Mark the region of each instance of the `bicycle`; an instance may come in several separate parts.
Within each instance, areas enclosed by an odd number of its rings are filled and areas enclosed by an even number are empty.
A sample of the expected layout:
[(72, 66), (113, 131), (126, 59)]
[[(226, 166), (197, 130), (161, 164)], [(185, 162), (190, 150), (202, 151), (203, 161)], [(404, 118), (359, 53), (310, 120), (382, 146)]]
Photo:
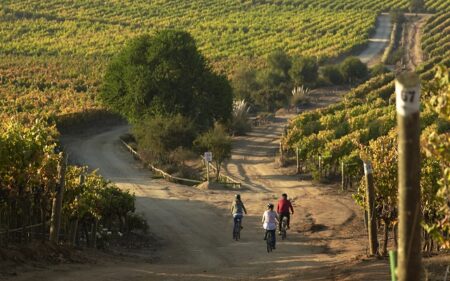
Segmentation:
[(283, 219), (281, 223), (281, 236), (282, 240), (285, 240), (287, 237), (287, 217), (283, 217)]
[(238, 241), (240, 239), (241, 223), (241, 219), (239, 218), (237, 218), (235, 224), (234, 223), (233, 234), (233, 240)]
[(271, 231), (267, 231), (266, 237), (266, 241), (267, 251), (268, 253), (273, 252), (271, 251), (275, 248), (274, 245), (274, 240), (273, 233)]

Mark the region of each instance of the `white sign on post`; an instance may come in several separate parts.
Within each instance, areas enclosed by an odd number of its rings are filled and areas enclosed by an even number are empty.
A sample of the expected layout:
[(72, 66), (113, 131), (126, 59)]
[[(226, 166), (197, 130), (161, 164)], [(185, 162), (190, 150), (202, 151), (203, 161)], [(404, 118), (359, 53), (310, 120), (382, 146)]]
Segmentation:
[(400, 77), (396, 80), (395, 84), (396, 98), (396, 110), (399, 115), (404, 116), (408, 116), (420, 111), (420, 85), (417, 77), (413, 74), (405, 74), (404, 77)]
[(212, 152), (205, 152), (204, 155), (204, 157), (207, 162), (211, 162), (212, 160)]
[(370, 162), (365, 162), (363, 163), (364, 169), (364, 174), (367, 175), (371, 174), (373, 173), (372, 166)]

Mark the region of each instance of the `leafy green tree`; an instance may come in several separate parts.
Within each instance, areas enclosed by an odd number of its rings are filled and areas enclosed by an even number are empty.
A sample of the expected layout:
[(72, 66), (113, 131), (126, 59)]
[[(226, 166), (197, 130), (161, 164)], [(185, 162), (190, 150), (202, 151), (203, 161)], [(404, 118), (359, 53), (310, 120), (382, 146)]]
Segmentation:
[(368, 75), (368, 70), (367, 66), (363, 63), (358, 58), (354, 57), (348, 57), (341, 63), (340, 68), (340, 69), (345, 81), (351, 83), (351, 84), (365, 79)]
[(202, 153), (208, 151), (212, 152), (213, 158), (217, 169), (216, 174), (216, 179), (219, 180), (220, 171), (222, 163), (231, 157), (231, 139), (228, 135), (224, 127), (220, 124), (216, 123), (215, 127), (211, 129), (207, 132), (201, 135), (195, 140), (195, 144), (198, 150)]
[(293, 61), (292, 67), (289, 72), (292, 79), (296, 85), (311, 85), (315, 83), (318, 77), (318, 73), (319, 67), (316, 59), (311, 57), (296, 57)]
[(144, 115), (156, 116), (161, 115), (167, 116), (180, 114), (191, 119), (199, 126), (205, 128), (211, 127), (215, 121), (225, 121), (230, 118), (232, 109), (232, 89), (225, 77), (213, 73), (208, 66), (204, 58), (197, 49), (195, 41), (190, 34), (182, 31), (164, 30), (153, 36), (146, 35), (140, 36), (130, 41), (127, 45), (111, 62), (107, 69), (100, 94), (100, 98), (105, 104), (127, 117), (130, 121), (135, 122), (142, 119)]

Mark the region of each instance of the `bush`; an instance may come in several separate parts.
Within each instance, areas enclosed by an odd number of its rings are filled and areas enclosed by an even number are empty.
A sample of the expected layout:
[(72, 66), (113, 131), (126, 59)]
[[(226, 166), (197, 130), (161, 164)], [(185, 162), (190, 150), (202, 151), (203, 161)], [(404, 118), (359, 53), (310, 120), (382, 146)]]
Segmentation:
[(370, 69), (370, 73), (372, 77), (374, 77), (382, 74), (389, 73), (390, 71), (389, 69), (382, 64), (378, 64), (376, 65)]
[(345, 81), (351, 83), (351, 84), (365, 79), (368, 75), (368, 71), (367, 67), (363, 62), (362, 64), (361, 60), (355, 57), (348, 57), (341, 63), (340, 68), (341, 73)]
[(147, 160), (153, 163), (167, 163), (172, 162), (170, 158), (170, 152), (180, 147), (185, 148), (191, 148), (196, 135), (196, 130), (192, 121), (180, 115), (174, 116), (160, 116), (148, 117), (143, 121), (136, 124), (133, 129), (133, 132), (138, 142), (138, 147), (141, 154)]
[(228, 135), (225, 129), (222, 125), (216, 123), (215, 127), (207, 132), (201, 135), (195, 140), (195, 144), (198, 150), (202, 153), (207, 152), (207, 151), (212, 152), (213, 158), (213, 162), (215, 162), (217, 170), (216, 173), (216, 179), (219, 180), (220, 169), (223, 162), (231, 157), (231, 139)]
[(251, 125), (248, 118), (249, 107), (245, 100), (240, 100), (242, 101), (235, 101), (233, 111), (233, 115), (231, 123), (231, 129), (234, 135), (243, 135), (251, 129)]
[(322, 67), (320, 70), (322, 76), (327, 82), (335, 85), (339, 85), (343, 84), (344, 80), (344, 79), (340, 71), (339, 66), (335, 65), (329, 65)]
[(309, 57), (296, 57), (293, 61), (292, 67), (289, 72), (292, 79), (296, 85), (313, 85), (317, 81), (318, 75), (318, 64), (315, 58)]

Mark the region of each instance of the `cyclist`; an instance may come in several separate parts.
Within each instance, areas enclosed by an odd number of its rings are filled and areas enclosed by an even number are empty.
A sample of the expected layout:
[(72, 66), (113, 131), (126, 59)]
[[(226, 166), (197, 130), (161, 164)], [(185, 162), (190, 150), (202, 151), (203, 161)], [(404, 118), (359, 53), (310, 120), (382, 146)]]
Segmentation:
[(235, 224), (236, 224), (238, 219), (242, 220), (241, 221), (241, 229), (243, 228), (242, 225), (243, 213), (247, 214), (247, 211), (245, 207), (243, 202), (242, 202), (240, 194), (236, 194), (235, 197), (235, 201), (232, 203), (231, 208), (231, 214), (233, 215), (234, 223)]
[(279, 222), (280, 220), (279, 229), (279, 234), (281, 234), (281, 229), (282, 225), (281, 223), (284, 217), (288, 218), (287, 219), (287, 229), (291, 228), (290, 227), (290, 214), (294, 214), (294, 210), (290, 200), (287, 199), (287, 194), (283, 193), (281, 198), (279, 200), (277, 206), (277, 212), (279, 216)]
[(264, 213), (262, 218), (263, 228), (266, 230), (264, 240), (268, 239), (267, 238), (267, 234), (271, 231), (273, 249), (275, 249), (276, 240), (275, 235), (276, 226), (279, 221), (278, 220), (277, 215), (273, 210), (274, 206), (271, 202), (267, 205), (267, 209)]

